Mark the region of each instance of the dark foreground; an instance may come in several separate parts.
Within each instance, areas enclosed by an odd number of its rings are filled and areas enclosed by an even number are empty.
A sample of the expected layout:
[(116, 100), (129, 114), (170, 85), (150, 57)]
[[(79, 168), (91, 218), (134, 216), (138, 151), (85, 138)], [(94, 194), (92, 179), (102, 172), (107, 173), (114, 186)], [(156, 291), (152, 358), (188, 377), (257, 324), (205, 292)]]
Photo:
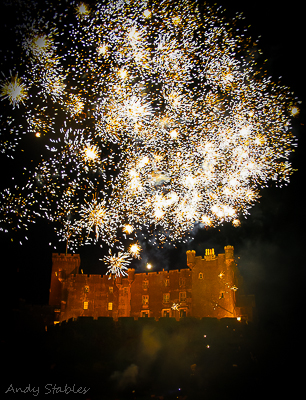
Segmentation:
[(200, 320), (185, 318), (178, 322), (168, 318), (157, 321), (144, 318), (135, 321), (129, 318), (123, 318), (116, 322), (109, 318), (94, 320), (90, 318), (82, 318), (46, 328), (25, 313), (15, 312), (6, 321), (2, 342), (2, 360), (5, 372), (2, 376), (2, 392), (6, 398), (22, 399), (31, 398), (69, 398), (113, 400), (118, 399), (189, 399), (250, 399), (270, 396), (275, 398), (289, 388), (292, 396), (296, 387), (292, 361), (299, 354), (293, 354), (288, 331), (288, 343), (284, 338), (283, 333), (286, 327), (282, 322), (281, 334), (255, 324), (229, 319), (218, 320), (207, 318)]

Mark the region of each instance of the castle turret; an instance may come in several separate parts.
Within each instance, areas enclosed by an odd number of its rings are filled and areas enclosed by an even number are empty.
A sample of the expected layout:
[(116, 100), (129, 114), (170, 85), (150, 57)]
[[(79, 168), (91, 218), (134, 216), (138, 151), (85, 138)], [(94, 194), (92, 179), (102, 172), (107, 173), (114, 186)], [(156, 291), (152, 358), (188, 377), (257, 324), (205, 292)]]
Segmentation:
[(193, 250), (189, 250), (186, 252), (187, 258), (187, 265), (190, 269), (191, 268), (195, 265), (196, 261), (195, 256), (196, 256), (196, 252)]
[(225, 259), (228, 260), (233, 261), (234, 259), (234, 247), (229, 245), (224, 247), (225, 255)]
[(136, 270), (132, 268), (128, 268), (128, 280), (130, 283), (134, 281), (135, 271)]
[(79, 270), (80, 262), (80, 254), (60, 254), (52, 253), (52, 265), (51, 280), (49, 298), (49, 305), (56, 307), (60, 307), (61, 303), (62, 287), (62, 282), (71, 274), (78, 274)]

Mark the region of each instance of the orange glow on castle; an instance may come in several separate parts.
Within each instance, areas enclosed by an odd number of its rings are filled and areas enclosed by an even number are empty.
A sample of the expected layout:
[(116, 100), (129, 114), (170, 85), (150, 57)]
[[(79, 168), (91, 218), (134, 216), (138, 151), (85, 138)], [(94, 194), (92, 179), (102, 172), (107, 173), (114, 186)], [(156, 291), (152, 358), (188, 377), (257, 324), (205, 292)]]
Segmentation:
[(195, 250), (187, 251), (187, 268), (176, 270), (136, 273), (134, 268), (128, 268), (128, 276), (91, 275), (79, 274), (79, 269), (81, 261), (78, 254), (71, 255), (57, 254), (52, 254), (52, 268), (49, 303), (55, 309), (55, 323), (82, 316), (90, 316), (96, 319), (100, 317), (111, 317), (116, 320), (121, 317), (132, 317), (136, 319), (144, 317), (151, 317), (157, 319), (165, 317), (171, 317), (178, 320), (184, 317), (203, 318), (207, 317), (220, 319), (225, 317), (249, 320), (253, 320), (253, 310), (255, 306), (254, 297), (243, 293), (242, 281), (235, 260), (233, 246), (224, 246), (224, 253), (216, 255), (213, 249), (206, 249), (204, 258), (197, 256)]

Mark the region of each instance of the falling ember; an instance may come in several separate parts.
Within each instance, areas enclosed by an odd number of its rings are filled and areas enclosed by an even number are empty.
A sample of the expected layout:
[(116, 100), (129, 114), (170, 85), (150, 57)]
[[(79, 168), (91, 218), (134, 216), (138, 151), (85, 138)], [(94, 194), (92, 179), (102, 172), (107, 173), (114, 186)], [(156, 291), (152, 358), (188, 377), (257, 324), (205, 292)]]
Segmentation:
[(290, 113), (291, 115), (295, 117), (296, 116), (299, 114), (299, 108), (295, 106), (291, 108)]
[(130, 245), (129, 250), (128, 250), (131, 255), (135, 258), (140, 258), (141, 247), (140, 246), (138, 243), (133, 243), (135, 244)]
[(207, 216), (202, 216), (201, 221), (205, 226), (211, 226), (212, 224), (212, 223), (211, 219)]
[(172, 19), (172, 20), (175, 25), (178, 25), (180, 22), (181, 21), (180, 16), (177, 16)]
[(232, 221), (232, 225), (235, 227), (238, 227), (242, 224), (241, 223), (239, 219), (235, 219)]
[(127, 72), (126, 70), (122, 68), (123, 69), (120, 69), (118, 73), (119, 73), (119, 76), (123, 79), (125, 79), (127, 76)]
[(170, 132), (170, 136), (172, 139), (176, 139), (178, 137), (178, 133), (177, 130), (173, 130)]
[(126, 234), (131, 234), (134, 230), (134, 229), (132, 225), (128, 225), (128, 224), (123, 227), (123, 232), (128, 233)]
[(100, 45), (97, 50), (98, 54), (101, 55), (103, 54), (104, 55), (106, 54), (108, 49), (107, 45), (103, 44), (105, 45)]
[(151, 12), (149, 10), (145, 10), (143, 14), (146, 18), (149, 18), (151, 16)]
[(82, 3), (77, 7), (77, 12), (80, 16), (84, 16), (89, 14), (90, 12), (89, 8), (86, 4)]

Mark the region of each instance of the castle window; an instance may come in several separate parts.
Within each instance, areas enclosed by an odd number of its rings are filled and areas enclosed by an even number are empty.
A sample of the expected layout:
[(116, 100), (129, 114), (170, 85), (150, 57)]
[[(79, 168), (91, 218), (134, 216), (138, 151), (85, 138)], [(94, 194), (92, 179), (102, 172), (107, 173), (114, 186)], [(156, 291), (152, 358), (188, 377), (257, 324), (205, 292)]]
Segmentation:
[(142, 298), (142, 303), (143, 305), (147, 305), (149, 302), (149, 296), (147, 295), (143, 295)]
[(146, 318), (147, 317), (148, 319), (149, 315), (149, 311), (142, 311), (141, 313), (141, 317), (145, 317)]
[(142, 285), (143, 289), (147, 289), (149, 285), (149, 281), (146, 279), (147, 280), (143, 280)]
[(170, 300), (170, 293), (164, 293), (163, 296), (163, 303), (168, 303)]
[(163, 310), (162, 315), (164, 317), (170, 317), (170, 309), (165, 309), (167, 310)]
[(88, 303), (86, 300), (83, 304), (83, 309), (86, 310), (88, 309)]
[(186, 292), (180, 292), (179, 295), (179, 301), (182, 302), (186, 302)]
[(185, 278), (179, 278), (179, 285), (181, 286), (185, 285)]
[(170, 286), (170, 279), (168, 278), (166, 278), (164, 282), (165, 286)]
[(85, 286), (84, 288), (84, 292), (87, 293), (89, 292), (89, 286)]
[(219, 300), (220, 299), (224, 299), (224, 292), (220, 292)]
[(113, 287), (109, 287), (109, 293), (113, 293)]
[(198, 277), (199, 279), (203, 279), (203, 274), (204, 273), (200, 272)]
[(126, 287), (123, 288), (123, 293), (124, 295), (128, 295), (128, 288)]
[(180, 318), (186, 317), (187, 315), (187, 310), (185, 309), (180, 309)]
[(113, 304), (114, 303), (110, 302), (108, 304), (108, 309), (110, 312), (113, 308)]

